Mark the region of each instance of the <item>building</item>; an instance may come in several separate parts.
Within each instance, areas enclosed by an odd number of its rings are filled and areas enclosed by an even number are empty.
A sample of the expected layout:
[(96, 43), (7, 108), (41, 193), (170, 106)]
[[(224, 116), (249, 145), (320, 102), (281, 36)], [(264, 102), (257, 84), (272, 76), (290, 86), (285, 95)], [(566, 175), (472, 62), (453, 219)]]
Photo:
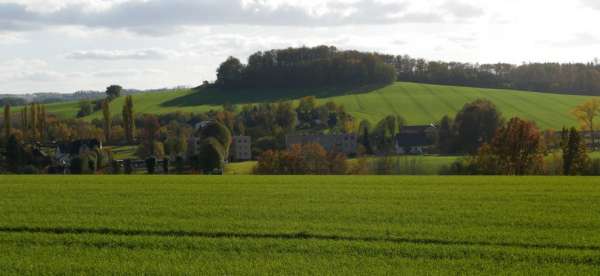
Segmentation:
[(330, 151), (338, 151), (348, 155), (353, 155), (357, 154), (358, 140), (357, 135), (353, 134), (298, 134), (294, 135), (286, 135), (286, 145), (288, 149), (292, 146), (297, 144), (302, 145), (315, 143), (321, 145), (325, 150)]
[(232, 136), (232, 142), (230, 150), (230, 156), (231, 160), (236, 161), (246, 161), (252, 159), (251, 146), (251, 136)]
[(405, 155), (406, 154), (424, 154), (428, 152), (431, 147), (435, 144), (435, 138), (437, 135), (437, 128), (433, 125), (423, 125), (419, 126), (408, 126), (402, 127), (400, 133), (396, 136), (396, 140), (395, 149), (397, 154)]
[[(233, 136), (232, 141), (229, 152), (229, 156), (231, 160), (236, 161), (246, 161), (252, 159), (251, 147), (252, 145), (250, 136)], [(202, 139), (198, 137), (191, 137), (188, 141), (188, 155), (192, 156), (200, 154), (202, 143)]]
[(54, 155), (54, 159), (57, 164), (63, 166), (70, 165), (71, 159), (81, 154), (91, 150), (103, 149), (102, 142), (96, 139), (88, 139), (86, 140), (79, 140), (72, 142), (68, 143), (64, 143), (57, 145), (56, 150)]

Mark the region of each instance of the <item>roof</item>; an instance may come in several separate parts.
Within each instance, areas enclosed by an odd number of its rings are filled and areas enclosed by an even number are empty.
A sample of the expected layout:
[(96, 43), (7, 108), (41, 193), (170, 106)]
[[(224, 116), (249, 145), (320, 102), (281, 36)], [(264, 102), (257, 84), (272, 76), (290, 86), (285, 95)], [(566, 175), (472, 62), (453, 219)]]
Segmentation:
[(435, 126), (433, 125), (416, 125), (412, 126), (404, 126), (400, 129), (400, 133), (418, 133), (427, 131), (428, 129), (435, 128)]
[(396, 141), (398, 146), (403, 147), (426, 146), (432, 145), (434, 143), (427, 136), (425, 132), (421, 132), (419, 133), (401, 133), (396, 136)]
[(73, 155), (79, 154), (80, 149), (84, 146), (88, 146), (86, 147), (90, 148), (100, 147), (100, 141), (96, 139), (89, 139), (85, 140), (79, 140), (69, 143), (65, 143), (57, 145), (61, 152), (66, 153)]

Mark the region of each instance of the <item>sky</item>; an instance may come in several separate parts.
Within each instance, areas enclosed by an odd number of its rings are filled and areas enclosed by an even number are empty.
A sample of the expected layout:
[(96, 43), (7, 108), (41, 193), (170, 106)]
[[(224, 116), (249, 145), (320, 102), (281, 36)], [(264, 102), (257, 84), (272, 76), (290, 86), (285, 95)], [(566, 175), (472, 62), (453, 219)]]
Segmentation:
[(517, 64), (525, 62), (588, 62), (600, 56), (600, 0), (304, 0), (300, 1), (272, 0), (0, 0), (0, 93), (71, 92), (82, 90), (104, 90), (108, 85), (119, 84), (126, 88), (147, 89), (181, 86), (196, 86), (204, 80), (214, 81), (216, 67), (230, 55), (244, 60), (255, 51), (302, 46), (332, 45), (339, 48), (417, 57), (434, 60), (487, 63), (506, 62)]

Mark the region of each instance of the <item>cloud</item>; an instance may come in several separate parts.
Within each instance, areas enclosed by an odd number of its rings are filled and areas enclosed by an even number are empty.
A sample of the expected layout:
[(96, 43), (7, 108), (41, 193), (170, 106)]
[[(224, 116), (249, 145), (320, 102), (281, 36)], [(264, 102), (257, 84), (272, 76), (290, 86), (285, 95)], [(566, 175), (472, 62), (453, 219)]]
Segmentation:
[(160, 49), (153, 48), (151, 49), (127, 50), (101, 50), (83, 51), (79, 51), (67, 54), (66, 56), (68, 59), (81, 60), (104, 60), (108, 61), (119, 60), (162, 60), (168, 58), (175, 53), (171, 51)]
[(581, 1), (583, 4), (592, 8), (600, 10), (600, 1), (596, 0), (581, 0)]
[[(267, 1), (229, 0), (156, 0), (96, 1), (70, 1), (39, 11), (21, 2), (0, 3), (0, 29), (18, 31), (28, 30), (50, 26), (80, 26), (97, 28), (122, 29), (138, 33), (153, 35), (164, 35), (185, 26), (242, 25), (265, 26), (303, 26), (307, 27), (376, 24), (388, 24), (436, 19), (430, 14), (411, 13), (407, 11), (407, 5), (402, 2), (381, 2), (374, 0), (359, 0), (351, 2), (330, 1), (318, 8), (312, 9), (296, 4), (281, 3), (276, 6)], [(467, 9), (466, 13), (473, 11)]]
[(90, 76), (98, 78), (126, 78), (143, 76), (154, 75), (163, 75), (168, 73), (164, 70), (156, 69), (142, 69), (144, 70), (136, 69), (116, 69), (114, 70), (107, 70), (95, 72), (91, 73)]
[(462, 19), (467, 19), (479, 17), (484, 14), (484, 10), (476, 6), (462, 2), (450, 0), (441, 5), (441, 7), (444, 10), (449, 14), (457, 18)]
[(586, 33), (578, 33), (568, 39), (557, 41), (542, 41), (541, 44), (548, 44), (559, 47), (574, 47), (589, 46), (596, 45), (600, 44), (600, 39), (592, 34)]

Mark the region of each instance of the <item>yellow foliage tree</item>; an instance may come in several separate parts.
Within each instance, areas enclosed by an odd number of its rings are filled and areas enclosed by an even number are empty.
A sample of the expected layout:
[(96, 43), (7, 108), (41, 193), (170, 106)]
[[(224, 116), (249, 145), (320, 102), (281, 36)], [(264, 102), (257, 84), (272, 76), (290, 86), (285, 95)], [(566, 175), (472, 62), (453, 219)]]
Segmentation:
[(596, 146), (595, 140), (595, 135), (594, 131), (597, 125), (595, 125), (595, 118), (600, 115), (600, 99), (596, 98), (587, 101), (579, 105), (573, 109), (571, 113), (577, 118), (581, 125), (582, 129), (589, 131), (591, 136), (593, 148), (597, 147)]

